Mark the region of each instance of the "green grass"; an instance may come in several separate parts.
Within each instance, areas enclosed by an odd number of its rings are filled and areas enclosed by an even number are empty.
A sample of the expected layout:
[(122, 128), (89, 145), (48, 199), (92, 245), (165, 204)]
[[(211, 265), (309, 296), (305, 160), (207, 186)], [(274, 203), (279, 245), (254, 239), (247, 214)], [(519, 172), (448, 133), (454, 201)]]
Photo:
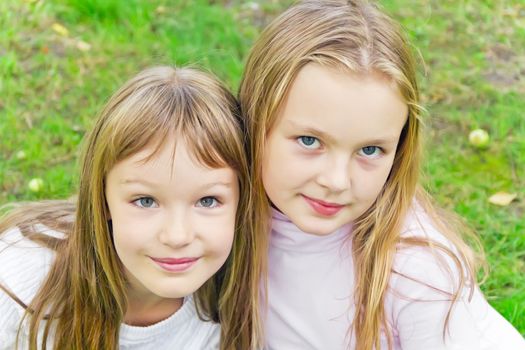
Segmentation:
[[(240, 1), (94, 0), (90, 1), (70, 0), (5, 0), (0, 2), (0, 179), (0, 204), (13, 201), (68, 197), (76, 191), (78, 149), (97, 112), (114, 89), (139, 70), (153, 64), (195, 64), (212, 70), (233, 89), (237, 88), (247, 51), (263, 25), (291, 1), (261, 0), (258, 6)], [(440, 204), (461, 214), (479, 234), (485, 246), (492, 273), (482, 288), (492, 304), (525, 335), (525, 113), (525, 5), (521, 0), (489, 1), (388, 0), (382, 2), (384, 8), (403, 24), (420, 58), (420, 79), (424, 104), (427, 109), (427, 157), (425, 163), (425, 182)], [(491, 142), (487, 150), (477, 150), (468, 145), (468, 132), (480, 126), (490, 132)], [(500, 191), (517, 193), (517, 199), (507, 207), (494, 206), (487, 201), (491, 194)], [(45, 186), (39, 193), (29, 192), (27, 184), (34, 177), (43, 178)], [(69, 30), (66, 37), (53, 30), (53, 23), (59, 23)], [(79, 50), (79, 41), (90, 44), (90, 51)], [(21, 150), (26, 157), (18, 157)]]

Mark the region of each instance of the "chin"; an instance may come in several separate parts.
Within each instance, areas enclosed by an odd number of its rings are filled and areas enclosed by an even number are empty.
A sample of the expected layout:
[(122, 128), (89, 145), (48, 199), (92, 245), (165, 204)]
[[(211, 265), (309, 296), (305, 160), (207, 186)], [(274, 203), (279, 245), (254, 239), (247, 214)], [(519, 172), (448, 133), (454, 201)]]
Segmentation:
[(150, 291), (155, 294), (159, 297), (167, 299), (176, 299), (183, 298), (194, 293), (198, 288), (193, 288), (186, 286), (182, 288), (177, 288), (169, 287), (167, 288), (163, 286)]
[(309, 220), (296, 223), (296, 226), (302, 231), (309, 234), (319, 236), (325, 236), (330, 234), (334, 232), (338, 229), (344, 225), (338, 225), (335, 223), (331, 223), (327, 224), (326, 222), (314, 222), (317, 220)]

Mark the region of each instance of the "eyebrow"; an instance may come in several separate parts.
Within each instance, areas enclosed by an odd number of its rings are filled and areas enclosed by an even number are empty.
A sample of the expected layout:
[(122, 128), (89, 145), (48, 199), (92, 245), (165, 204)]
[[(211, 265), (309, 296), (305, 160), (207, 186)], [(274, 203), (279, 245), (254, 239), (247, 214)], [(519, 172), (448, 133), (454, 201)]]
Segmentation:
[(366, 146), (367, 145), (386, 145), (395, 144), (399, 141), (399, 137), (395, 136), (389, 136), (382, 138), (378, 138), (367, 140), (365, 142), (360, 143)]
[[(149, 187), (157, 187), (158, 185), (157, 183), (142, 179), (127, 178), (120, 181), (121, 186), (122, 185), (132, 185), (137, 184)], [(212, 188), (218, 186), (226, 187), (230, 187), (232, 186), (232, 182), (228, 181), (214, 181), (216, 182), (207, 183), (201, 186), (200, 189), (207, 189)]]
[(143, 179), (126, 178), (120, 181), (121, 186), (122, 185), (131, 185), (138, 184), (147, 186), (151, 187), (155, 187), (156, 184), (147, 180)]
[[(303, 132), (310, 135), (318, 137), (324, 140), (328, 140), (330, 142), (335, 142), (334, 138), (330, 135), (323, 131), (313, 127), (306, 125), (302, 125), (299, 123), (292, 120), (288, 120), (288, 123), (293, 127), (299, 129)], [(359, 143), (365, 145), (363, 146), (370, 145), (383, 145), (396, 144), (399, 140), (399, 136), (393, 135), (388, 135), (388, 136), (371, 139)]]
[(229, 188), (232, 186), (232, 182), (228, 181), (217, 181), (215, 182), (214, 182), (201, 186), (201, 189), (209, 189), (215, 187), (225, 187)]
[(301, 132), (321, 138), (324, 140), (328, 140), (328, 141), (332, 142), (336, 141), (330, 135), (325, 132), (310, 126), (301, 124), (292, 120), (287, 120), (288, 123), (294, 128), (301, 130)]

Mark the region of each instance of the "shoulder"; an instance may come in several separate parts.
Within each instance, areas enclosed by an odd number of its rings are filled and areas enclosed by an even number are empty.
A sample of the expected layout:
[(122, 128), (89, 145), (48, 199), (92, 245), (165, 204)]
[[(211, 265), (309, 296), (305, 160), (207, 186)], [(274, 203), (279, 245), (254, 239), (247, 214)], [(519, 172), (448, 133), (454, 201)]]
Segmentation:
[(411, 212), (407, 218), (401, 238), (428, 241), (432, 243), (420, 245), (400, 243), (395, 256), (389, 285), (384, 302), (384, 311), (394, 335), (404, 349), (517, 349), (523, 346), (523, 340), (517, 331), (500, 315), (490, 306), (477, 286), (470, 284), (470, 277), (455, 247), (424, 212), (416, 210)]
[(191, 346), (187, 349), (196, 349), (210, 350), (219, 349), (220, 347), (221, 328), (219, 324), (211, 321), (204, 320), (199, 317), (193, 296), (188, 296), (185, 301), (187, 308), (188, 326), (189, 334), (191, 334)]
[[(438, 228), (432, 218), (416, 205), (408, 213), (401, 235), (401, 241), (396, 248), (390, 284), (391, 289), (402, 296), (419, 299), (432, 298), (432, 300), (450, 300), (452, 295), (456, 293), (462, 287), (460, 282), (466, 280), (468, 276), (464, 264), (456, 248)], [(419, 245), (413, 242), (422, 242)]]
[[(20, 292), (22, 298), (27, 294), (23, 291), (29, 288), (38, 281), (43, 279), (54, 261), (55, 253), (50, 249), (45, 247), (23, 235), (18, 228), (13, 228), (4, 233), (0, 237), (0, 267), (0, 281), (11, 287), (15, 288), (14, 292)], [(38, 232), (51, 235), (51, 231), (47, 230), (43, 226)]]
[(221, 331), (220, 324), (214, 322), (201, 319), (198, 314), (192, 297), (189, 297), (186, 303), (189, 307), (190, 311), (188, 316), (193, 326), (187, 328), (192, 330), (191, 331), (193, 339), (190, 349), (195, 349), (212, 350), (220, 348), (220, 339)]
[[(47, 274), (54, 260), (54, 252), (25, 237), (18, 228), (13, 228), (0, 235), (0, 284), (5, 288), (18, 297), (22, 302), (26, 304), (30, 303)], [(0, 316), (0, 324), (6, 320), (8, 316), (2, 311), (10, 310), (11, 314), (10, 319), (17, 319), (13, 313), (14, 311), (19, 317), (24, 313), (24, 309), (3, 290), (0, 288), (0, 309), (2, 313)]]
[(489, 305), (476, 285), (472, 285), (466, 268), (456, 248), (439, 229), (425, 212), (416, 207), (408, 214), (401, 238), (427, 241), (431, 243), (422, 245), (400, 243), (395, 254), (392, 273), (384, 303), (386, 316), (403, 348), (410, 349), (433, 348), (462, 349), (466, 348), (487, 349), (498, 349), (517, 348), (515, 344), (523, 345), (523, 341), (510, 324)]

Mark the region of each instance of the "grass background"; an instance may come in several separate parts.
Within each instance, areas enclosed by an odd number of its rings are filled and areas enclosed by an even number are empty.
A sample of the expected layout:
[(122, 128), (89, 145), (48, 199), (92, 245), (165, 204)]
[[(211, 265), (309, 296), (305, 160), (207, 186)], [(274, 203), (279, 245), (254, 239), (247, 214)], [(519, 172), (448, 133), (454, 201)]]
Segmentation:
[[(236, 92), (247, 52), (262, 27), (292, 1), (261, 0), (256, 2), (185, 0), (172, 1), (108, 0), (1, 0), (0, 6), (0, 204), (16, 201), (69, 197), (76, 191), (78, 150), (84, 133), (90, 129), (97, 112), (115, 89), (140, 69), (153, 64), (194, 64), (211, 69)], [(429, 0), (381, 0), (385, 10), (403, 24), (420, 59), (420, 78), (427, 115), (425, 183), (440, 204), (462, 215), (479, 234), (485, 246), (491, 274), (482, 288), (492, 305), (525, 335), (525, 3), (521, 0), (471, 0), (451, 1)], [(487, 150), (478, 150), (468, 145), (469, 130), (482, 127), (488, 131), (492, 140)], [(489, 196), (500, 191), (517, 194), (517, 199), (507, 206), (496, 206), (488, 202)], [(43, 178), (44, 185), (40, 192), (31, 192), (27, 185), (32, 178)]]

